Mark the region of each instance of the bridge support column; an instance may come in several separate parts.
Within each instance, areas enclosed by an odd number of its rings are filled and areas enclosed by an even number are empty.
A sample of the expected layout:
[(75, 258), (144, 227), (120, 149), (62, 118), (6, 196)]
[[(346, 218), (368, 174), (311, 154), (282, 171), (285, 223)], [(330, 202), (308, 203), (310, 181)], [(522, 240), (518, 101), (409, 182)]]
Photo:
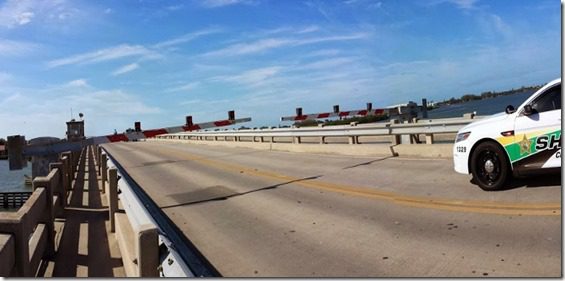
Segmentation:
[(108, 201), (109, 207), (110, 229), (113, 234), (115, 231), (115, 212), (117, 211), (118, 207), (117, 183), (118, 179), (117, 178), (117, 169), (115, 168), (110, 168), (108, 171), (109, 184)]

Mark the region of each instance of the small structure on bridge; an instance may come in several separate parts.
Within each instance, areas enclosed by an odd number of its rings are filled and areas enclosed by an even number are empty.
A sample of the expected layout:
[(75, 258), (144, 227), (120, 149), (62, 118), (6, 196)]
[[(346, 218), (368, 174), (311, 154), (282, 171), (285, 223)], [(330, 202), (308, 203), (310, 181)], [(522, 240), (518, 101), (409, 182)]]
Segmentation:
[(66, 134), (68, 142), (69, 141), (80, 141), (85, 139), (84, 128), (84, 120), (76, 121), (73, 119), (68, 122), (66, 122), (67, 126), (67, 130)]

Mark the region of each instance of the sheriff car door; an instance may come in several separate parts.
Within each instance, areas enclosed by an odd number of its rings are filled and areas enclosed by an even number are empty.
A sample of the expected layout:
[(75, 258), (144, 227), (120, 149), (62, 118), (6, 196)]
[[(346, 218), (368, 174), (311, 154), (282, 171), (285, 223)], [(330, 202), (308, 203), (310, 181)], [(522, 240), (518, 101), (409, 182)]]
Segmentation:
[(561, 167), (561, 84), (550, 87), (530, 102), (531, 110), (530, 114), (527, 113), (526, 106), (521, 108), (515, 120), (515, 147), (510, 153), (513, 168), (518, 174), (536, 171), (540, 169)]

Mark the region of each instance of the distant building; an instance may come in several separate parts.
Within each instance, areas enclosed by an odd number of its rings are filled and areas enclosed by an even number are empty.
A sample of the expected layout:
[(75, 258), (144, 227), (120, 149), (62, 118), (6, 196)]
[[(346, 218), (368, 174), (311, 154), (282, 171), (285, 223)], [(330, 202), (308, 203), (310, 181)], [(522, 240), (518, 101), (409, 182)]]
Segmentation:
[(67, 126), (67, 130), (66, 134), (67, 136), (67, 140), (72, 141), (79, 141), (85, 139), (84, 132), (84, 121), (75, 121), (73, 118), (70, 122), (66, 122)]

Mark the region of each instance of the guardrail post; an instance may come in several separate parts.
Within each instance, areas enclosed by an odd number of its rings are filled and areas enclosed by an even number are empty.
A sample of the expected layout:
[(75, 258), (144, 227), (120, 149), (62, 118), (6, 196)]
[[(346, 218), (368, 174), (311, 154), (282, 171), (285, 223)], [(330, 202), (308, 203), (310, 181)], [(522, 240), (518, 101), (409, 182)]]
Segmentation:
[(159, 255), (159, 250), (158, 233), (156, 228), (152, 225), (142, 225), (139, 230), (137, 239), (138, 241), (135, 246), (136, 247), (135, 252), (137, 253), (138, 263), (138, 277), (158, 277)]
[(320, 139), (320, 144), (326, 144), (325, 138), (327, 138), (325, 136), (321, 136)]
[(426, 144), (433, 144), (434, 140), (434, 138), (433, 134), (426, 134), (425, 136)]
[(293, 143), (296, 144), (300, 144), (301, 142), (301, 137), (299, 136), (295, 136), (297, 137), (293, 137)]
[[(393, 145), (397, 145), (401, 143), (401, 139), (400, 135), (392, 135), (391, 141)], [(390, 120), (390, 122), (389, 129), (390, 127), (390, 126), (394, 126), (394, 124), (398, 124), (399, 122), (399, 120), (397, 119), (392, 119), (394, 120)]]
[(273, 135), (271, 138), (271, 143), (275, 143), (275, 138)]
[(358, 136), (349, 136), (349, 144), (358, 144)]
[(115, 231), (115, 217), (114, 215), (117, 210), (118, 206), (117, 183), (118, 179), (117, 178), (117, 169), (115, 168), (109, 168), (108, 171), (109, 187), (108, 198), (109, 212), (110, 224), (111, 232), (114, 233)]
[(106, 154), (102, 154), (101, 157), (100, 167), (101, 173), (101, 185), (102, 193), (105, 193), (106, 191), (107, 170), (107, 156)]

